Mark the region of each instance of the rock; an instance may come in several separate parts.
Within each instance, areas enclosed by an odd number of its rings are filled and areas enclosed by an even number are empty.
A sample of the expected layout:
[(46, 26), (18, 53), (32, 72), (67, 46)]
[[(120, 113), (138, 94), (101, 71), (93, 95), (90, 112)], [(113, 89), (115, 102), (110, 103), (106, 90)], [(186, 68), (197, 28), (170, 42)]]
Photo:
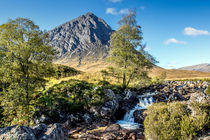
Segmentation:
[(86, 112), (82, 117), (85, 123), (91, 123), (93, 120), (93, 116), (90, 114)]
[(111, 99), (116, 99), (116, 95), (114, 93), (111, 89), (105, 89), (104, 91), (105, 95)]
[(44, 134), (47, 130), (47, 125), (43, 124), (39, 124), (33, 127), (33, 132), (37, 139), (40, 139)]
[(119, 124), (112, 124), (108, 126), (105, 130), (105, 132), (109, 132), (116, 131), (120, 130), (121, 128)]
[(91, 113), (96, 117), (100, 116), (100, 107), (98, 106), (92, 106), (89, 110), (90, 114)]
[(102, 140), (114, 140), (118, 137), (113, 133), (109, 132), (110, 133), (106, 133), (102, 134)]
[(188, 103), (196, 102), (200, 103), (207, 102), (209, 100), (209, 96), (204, 93), (200, 92), (196, 92), (198, 93), (192, 93), (190, 99)]
[(154, 96), (153, 94), (153, 98), (155, 102), (162, 102), (166, 101), (167, 97), (165, 95), (161, 94), (155, 94)]
[(118, 120), (121, 119), (122, 119), (126, 112), (127, 112), (131, 109), (135, 107), (135, 106), (139, 101), (138, 97), (137, 97), (136, 93), (129, 91), (131, 90), (126, 90), (122, 95), (118, 97), (119, 103), (119, 107), (116, 112), (115, 115)]
[(45, 123), (45, 122), (49, 122), (50, 118), (45, 115), (42, 114), (40, 118), (36, 120), (36, 124)]
[(203, 137), (196, 138), (199, 140), (210, 140), (210, 136), (205, 136)]
[(141, 124), (143, 124), (145, 117), (146, 117), (144, 113), (145, 110), (137, 110), (133, 112), (134, 120), (134, 122)]
[(187, 100), (188, 107), (191, 111), (192, 112), (191, 115), (194, 116), (197, 114), (197, 108), (196, 110), (193, 106), (193, 102), (194, 104), (195, 102), (200, 104), (205, 103), (210, 103), (210, 97), (204, 93), (194, 93), (192, 94), (191, 95), (191, 96), (189, 100), (188, 102)]
[(76, 112), (78, 113), (70, 114), (68, 115), (67, 120), (69, 123), (73, 123), (73, 124), (81, 122), (83, 122), (82, 116), (84, 115), (80, 112)]
[(34, 134), (32, 129), (26, 126), (12, 126), (8, 127), (1, 129), (0, 134), (0, 139), (3, 140), (37, 140)]
[(101, 108), (100, 112), (100, 116), (105, 119), (111, 120), (115, 120), (115, 116), (114, 115), (119, 106), (119, 103), (117, 99), (116, 99), (109, 101), (104, 104)]
[(186, 100), (178, 93), (173, 93), (173, 94), (169, 96), (168, 101), (168, 102), (177, 101), (181, 101)]
[(40, 139), (41, 140), (66, 140), (70, 139), (68, 137), (68, 131), (60, 124), (52, 124), (54, 125), (49, 125), (46, 132), (44, 134)]
[(161, 90), (166, 93), (171, 92), (170, 88), (166, 86)]

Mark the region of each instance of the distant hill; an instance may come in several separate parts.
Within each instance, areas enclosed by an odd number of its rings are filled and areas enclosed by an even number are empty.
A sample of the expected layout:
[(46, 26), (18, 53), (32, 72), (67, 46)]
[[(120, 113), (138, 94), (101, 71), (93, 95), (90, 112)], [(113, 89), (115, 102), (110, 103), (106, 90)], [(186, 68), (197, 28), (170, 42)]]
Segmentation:
[(113, 31), (109, 25), (102, 19), (97, 17), (97, 16), (92, 13), (87, 13), (84, 15), (80, 16), (77, 18), (58, 26), (52, 30), (49, 31), (49, 39), (50, 43), (49, 44), (55, 48), (59, 53), (58, 56), (57, 63), (64, 64), (76, 64), (78, 67), (81, 63), (85, 62), (96, 61), (100, 60), (104, 58), (108, 55), (109, 47), (110, 37)]
[(189, 70), (193, 71), (206, 72), (210, 72), (210, 64), (206, 63), (205, 64), (201, 64), (189, 66), (183, 67), (178, 69), (183, 70)]
[(210, 72), (205, 72), (195, 71), (189, 70), (173, 69), (166, 69), (159, 67), (154, 67), (150, 73), (149, 72), (150, 77), (154, 77), (160, 75), (162, 73), (166, 73), (167, 78), (165, 79), (170, 80), (175, 80), (190, 79), (203, 79), (208, 78), (209, 80), (210, 76)]

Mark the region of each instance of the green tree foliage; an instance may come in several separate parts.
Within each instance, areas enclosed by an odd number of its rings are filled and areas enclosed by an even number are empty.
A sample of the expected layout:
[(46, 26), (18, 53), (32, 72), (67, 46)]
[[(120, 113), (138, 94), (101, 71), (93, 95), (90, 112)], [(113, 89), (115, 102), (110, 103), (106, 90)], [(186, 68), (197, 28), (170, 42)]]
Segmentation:
[(0, 83), (2, 83), (3, 90), (1, 94), (1, 105), (3, 109), (3, 121), (7, 125), (17, 124), (21, 124), (30, 125), (30, 121), (35, 111), (35, 99), (40, 88), (45, 82), (44, 77), (50, 74), (48, 71), (51, 67), (51, 62), (55, 53), (55, 52), (51, 47), (47, 45), (47, 34), (41, 31), (38, 26), (34, 24), (32, 20), (22, 18), (18, 18), (15, 20), (9, 20), (7, 23), (0, 25), (0, 77), (1, 75)]
[(136, 15), (135, 11), (131, 11), (121, 19), (119, 23), (120, 25), (119, 29), (112, 34), (111, 39), (110, 55), (109, 60), (115, 64), (116, 65), (115, 72), (119, 73), (120, 77), (122, 80), (123, 85), (123, 89), (127, 88), (127, 87), (133, 79), (137, 78), (141, 78), (147, 75), (147, 70), (151, 68), (152, 68), (153, 64), (155, 60), (152, 56), (145, 51), (144, 50), (145, 46), (142, 42), (143, 36), (142, 38), (142, 33), (141, 28), (136, 22), (135, 17), (136, 19)]
[(192, 109), (196, 111), (196, 114), (192, 115), (186, 103), (179, 102), (175, 102), (173, 103), (158, 103), (151, 105), (153, 106), (148, 107), (147, 116), (145, 119), (144, 123), (145, 129), (145, 135), (147, 139), (156, 140), (182, 140), (191, 139), (195, 136), (200, 132), (204, 131), (209, 124), (209, 106), (208, 102), (200, 104), (201, 103), (194, 103), (196, 102), (191, 103)]

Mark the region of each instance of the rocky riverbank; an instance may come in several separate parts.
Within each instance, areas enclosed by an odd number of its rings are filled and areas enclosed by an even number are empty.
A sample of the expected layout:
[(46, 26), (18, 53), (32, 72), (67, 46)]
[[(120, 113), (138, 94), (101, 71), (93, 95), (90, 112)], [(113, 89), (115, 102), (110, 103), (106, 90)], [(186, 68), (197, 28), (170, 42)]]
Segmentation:
[(168, 81), (163, 84), (151, 86), (143, 89), (139, 91), (132, 92), (128, 90), (120, 94), (115, 94), (112, 90), (108, 89), (104, 90), (104, 92), (109, 99), (101, 106), (97, 106), (90, 108), (85, 111), (73, 113), (66, 114), (60, 116), (67, 119), (60, 119), (64, 121), (59, 124), (46, 125), (42, 123), (50, 118), (43, 116), (38, 120), (39, 124), (35, 127), (31, 128), (24, 126), (13, 126), (0, 129), (0, 139), (7, 139), (5, 140), (14, 139), (28, 139), (35, 140), (40, 139), (42, 140), (47, 139), (51, 140), (72, 138), (75, 139), (94, 139), (98, 140), (105, 139), (103, 140), (116, 139), (144, 139), (144, 134), (143, 123), (146, 116), (146, 109), (142, 110), (134, 110), (133, 115), (135, 123), (141, 124), (139, 128), (135, 130), (128, 130), (115, 123), (117, 122), (115, 121), (123, 119), (124, 115), (136, 106), (139, 101), (139, 96), (143, 95), (146, 93), (154, 93), (150, 96), (152, 97), (152, 102), (166, 102), (183, 101), (190, 102), (191, 100), (195, 100), (202, 101), (203, 98), (208, 98), (209, 101), (209, 95), (205, 95), (205, 91), (209, 84), (208, 82), (196, 81)]

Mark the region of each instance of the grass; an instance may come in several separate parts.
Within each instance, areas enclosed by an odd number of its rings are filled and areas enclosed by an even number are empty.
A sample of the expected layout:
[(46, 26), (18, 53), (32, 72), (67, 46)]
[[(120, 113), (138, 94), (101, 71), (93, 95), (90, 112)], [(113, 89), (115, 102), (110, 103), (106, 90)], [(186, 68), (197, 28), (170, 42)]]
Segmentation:
[[(99, 61), (101, 62), (96, 62), (90, 63), (92, 62), (87, 62), (79, 67), (78, 67), (76, 63), (72, 64), (67, 64), (69, 65), (77, 70), (81, 71), (81, 73), (73, 76), (63, 78), (59, 78), (59, 79), (54, 78), (46, 79), (50, 81), (46, 84), (46, 89), (48, 89), (54, 85), (59, 83), (62, 81), (67, 81), (71, 79), (83, 80), (88, 82), (91, 83), (96, 84), (100, 81), (104, 80), (102, 75), (100, 72), (100, 71), (105, 69), (109, 66), (111, 66), (113, 65), (103, 61)], [(166, 80), (186, 81), (192, 81), (199, 80), (206, 81), (210, 81), (210, 73), (206, 72), (189, 71), (185, 70), (169, 69), (164, 69), (159, 67), (155, 67), (149, 72), (149, 76), (152, 78), (157, 77), (162, 73), (166, 73)], [(116, 78), (110, 77), (106, 80), (111, 84), (117, 85), (121, 85), (121, 84)]]
[[(151, 77), (155, 77), (159, 75), (161, 73), (166, 72), (166, 80), (171, 80), (194, 79), (202, 79), (209, 78), (210, 80), (210, 73), (208, 72), (189, 71), (187, 70), (169, 69), (165, 69), (160, 67), (154, 67), (150, 72), (149, 76)], [(68, 63), (67, 65), (72, 67), (78, 70), (80, 70), (89, 73), (94, 73), (99, 71), (105, 69), (110, 66), (113, 66), (113, 64), (108, 63), (104, 61), (99, 61), (97, 62), (86, 62), (81, 65), (82, 66), (77, 67), (77, 64), (73, 63)]]

